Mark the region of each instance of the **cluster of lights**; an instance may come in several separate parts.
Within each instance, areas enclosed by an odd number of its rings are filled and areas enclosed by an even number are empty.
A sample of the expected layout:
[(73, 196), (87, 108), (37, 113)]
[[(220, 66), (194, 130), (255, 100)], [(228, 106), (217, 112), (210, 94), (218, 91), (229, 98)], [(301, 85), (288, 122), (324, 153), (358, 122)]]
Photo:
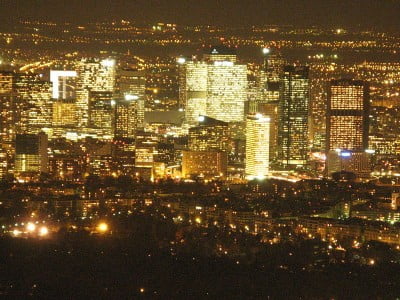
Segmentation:
[(40, 226), (40, 227), (34, 223), (30, 222), (28, 223), (27, 223), (25, 227), (25, 231), (22, 231), (18, 229), (14, 229), (12, 232), (12, 235), (16, 237), (17, 237), (23, 234), (23, 233), (33, 235), (31, 234), (36, 234), (41, 237), (47, 236), (49, 234), (49, 230), (48, 227), (44, 226)]
[(234, 65), (234, 63), (230, 61), (215, 61), (214, 64), (216, 66), (230, 67)]
[(126, 94), (124, 97), (126, 101), (138, 100), (140, 98), (136, 95)]

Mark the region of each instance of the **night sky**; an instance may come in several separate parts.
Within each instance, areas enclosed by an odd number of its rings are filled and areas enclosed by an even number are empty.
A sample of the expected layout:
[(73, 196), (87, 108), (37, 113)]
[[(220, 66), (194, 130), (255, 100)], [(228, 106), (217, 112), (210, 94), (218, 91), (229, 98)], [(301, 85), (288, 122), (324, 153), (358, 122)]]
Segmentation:
[(62, 21), (66, 20), (78, 23), (95, 20), (126, 19), (141, 22), (173, 22), (181, 24), (204, 24), (229, 25), (278, 24), (302, 26), (307, 25), (334, 26), (355, 26), (360, 25), (364, 28), (400, 29), (400, 0), (262, 0), (111, 0), (0, 0), (0, 18), (7, 23), (11, 23), (20, 18), (40, 19)]

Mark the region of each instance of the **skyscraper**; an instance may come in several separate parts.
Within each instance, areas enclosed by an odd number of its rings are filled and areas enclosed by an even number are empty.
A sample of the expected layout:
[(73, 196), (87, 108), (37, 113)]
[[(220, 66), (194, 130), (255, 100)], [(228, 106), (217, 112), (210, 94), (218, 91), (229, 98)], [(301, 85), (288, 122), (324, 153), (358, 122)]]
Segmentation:
[(99, 135), (105, 134), (111, 136), (113, 133), (114, 116), (115, 100), (113, 100), (113, 92), (91, 91), (89, 93), (89, 109), (88, 113), (89, 119), (89, 127), (97, 130)]
[(229, 133), (228, 123), (205, 116), (200, 116), (198, 119), (198, 126), (190, 128), (189, 131), (188, 151), (183, 151), (182, 166), (182, 173), (184, 177), (193, 176), (203, 176), (207, 178), (218, 177), (225, 176), (227, 171), (227, 160)]
[(190, 151), (221, 151), (228, 152), (228, 123), (221, 121), (205, 116), (200, 116), (198, 122), (198, 126), (189, 129), (189, 138), (188, 144)]
[(269, 154), (270, 122), (270, 118), (257, 113), (256, 115), (248, 115), (246, 122), (246, 166), (245, 171), (247, 179), (252, 179), (256, 178), (260, 179), (264, 178), (268, 175), (269, 169)]
[(102, 60), (96, 59), (83, 59), (77, 63), (77, 78), (76, 97), (78, 121), (79, 126), (88, 126), (89, 93), (90, 91), (105, 92), (114, 92), (115, 78), (115, 60), (111, 59), (106, 59)]
[(116, 99), (115, 134), (117, 137), (134, 138), (136, 132), (138, 128), (142, 128), (144, 124), (145, 96), (145, 74), (140, 71), (128, 69), (118, 71), (116, 79)]
[(279, 115), (278, 138), (278, 158), (280, 163), (285, 167), (292, 167), (303, 166), (307, 163), (308, 147), (308, 118), (309, 96), (309, 88), (308, 67), (304, 66), (285, 66), (283, 72), (280, 89), (280, 96), (278, 113)]
[(202, 115), (206, 115), (225, 122), (241, 122), (244, 118), (244, 113), (245, 103), (247, 99), (247, 65), (237, 63), (237, 58), (235, 53), (231, 49), (219, 47), (213, 47), (204, 56), (202, 61), (182, 61), (180, 81), (180, 103), (184, 103), (186, 122), (190, 125), (196, 125), (198, 116)]
[(327, 171), (328, 175), (333, 172), (345, 170), (353, 172), (360, 177), (368, 177), (370, 172), (369, 159), (369, 155), (366, 151), (368, 147), (369, 121), (369, 90), (367, 82), (344, 79), (339, 80), (332, 80), (329, 87), (328, 96), (326, 126)]
[(16, 73), (15, 76), (13, 91), (14, 90), (13, 104), (14, 110), (14, 120), (16, 133), (30, 133), (35, 134), (40, 132), (44, 127), (50, 127), (52, 118), (51, 83), (46, 81), (42, 81), (38, 75)]
[(368, 120), (369, 114), (369, 97), (368, 86), (365, 82), (361, 81), (343, 79), (341, 80), (331, 80), (328, 92), (327, 129), (327, 142), (326, 149), (331, 150), (340, 149), (356, 151), (365, 151), (368, 147), (368, 134), (369, 124)]
[(180, 82), (180, 105), (185, 111), (185, 118), (187, 123), (191, 125), (195, 125), (199, 116), (202, 115), (206, 115), (207, 89), (207, 78), (208, 66), (205, 62), (197, 61), (187, 61), (181, 65)]
[(261, 74), (260, 79), (260, 88), (261, 94), (260, 98), (263, 102), (278, 101), (280, 96), (280, 80), (283, 70), (284, 65), (284, 61), (281, 54), (277, 49), (271, 48), (263, 48), (264, 59), (264, 63)]
[(244, 113), (245, 103), (247, 100), (247, 66), (243, 64), (237, 64), (231, 61), (214, 61), (213, 63), (208, 65), (207, 103), (206, 110), (206, 115), (219, 120), (227, 122), (242, 122), (244, 118)]

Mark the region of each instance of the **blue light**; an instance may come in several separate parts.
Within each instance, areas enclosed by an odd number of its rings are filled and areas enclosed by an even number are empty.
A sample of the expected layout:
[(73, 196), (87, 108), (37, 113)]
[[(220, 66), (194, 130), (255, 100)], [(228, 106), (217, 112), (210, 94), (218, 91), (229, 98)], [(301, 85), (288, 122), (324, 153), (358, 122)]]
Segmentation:
[(349, 152), (341, 152), (340, 155), (342, 157), (350, 157), (351, 155), (351, 153)]

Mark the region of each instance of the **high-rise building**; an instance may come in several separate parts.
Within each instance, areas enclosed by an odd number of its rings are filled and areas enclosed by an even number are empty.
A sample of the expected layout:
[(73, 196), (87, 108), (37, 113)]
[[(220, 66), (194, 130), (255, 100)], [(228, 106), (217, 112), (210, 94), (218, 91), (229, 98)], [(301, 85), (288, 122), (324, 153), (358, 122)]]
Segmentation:
[(181, 61), (181, 70), (184, 74), (180, 76), (180, 103), (184, 102), (186, 121), (189, 125), (196, 125), (198, 116), (205, 115), (226, 122), (239, 122), (243, 121), (244, 117), (245, 102), (247, 101), (247, 65), (237, 63), (236, 54), (230, 49), (215, 47), (205, 54), (202, 61)]
[(259, 98), (263, 102), (278, 101), (280, 97), (280, 79), (283, 73), (284, 61), (281, 54), (277, 49), (271, 48), (263, 48), (264, 59), (264, 63), (263, 68), (260, 75), (260, 90), (261, 94)]
[(244, 117), (245, 102), (247, 101), (247, 66), (243, 64), (236, 64), (230, 61), (214, 61), (213, 64), (208, 64), (208, 75), (207, 98), (206, 115), (207, 115), (213, 118), (227, 122), (239, 122), (243, 121)]
[(89, 127), (97, 129), (105, 134), (112, 135), (113, 128), (114, 114), (115, 100), (113, 100), (113, 92), (89, 91)]
[(227, 156), (229, 149), (229, 130), (228, 123), (205, 116), (200, 116), (198, 119), (198, 126), (189, 129), (188, 151), (183, 151), (182, 163), (183, 177), (193, 176), (218, 177), (225, 176), (227, 171)]
[(197, 120), (200, 115), (206, 115), (207, 89), (207, 63), (198, 61), (181, 62), (180, 71), (180, 84), (179, 88), (180, 100), (179, 100), (181, 108), (185, 109), (185, 114), (186, 122), (192, 125), (196, 124)]
[(304, 66), (285, 66), (283, 72), (280, 88), (280, 96), (278, 114), (279, 114), (278, 137), (278, 158), (283, 167), (295, 167), (306, 165), (309, 149), (308, 144), (308, 118), (309, 96), (309, 88), (308, 67)]
[(268, 174), (269, 170), (269, 160), (270, 118), (257, 113), (256, 115), (248, 115), (246, 122), (246, 164), (245, 173), (247, 178), (250, 179), (258, 178), (259, 179), (265, 178)]
[(6, 143), (10, 146), (14, 136), (15, 132), (15, 125), (14, 121), (15, 117), (15, 110), (13, 106), (14, 100), (13, 102), (14, 95), (13, 90), (13, 82), (15, 81), (15, 77), (13, 72), (6, 72), (2, 71), (0, 74), (0, 140), (3, 145)]
[(52, 121), (53, 127), (73, 127), (77, 126), (77, 117), (76, 104), (74, 100), (58, 100), (54, 102), (53, 103), (53, 107), (52, 112), (53, 116)]
[(221, 121), (205, 116), (200, 116), (198, 122), (198, 126), (189, 129), (189, 137), (188, 146), (191, 151), (228, 151), (228, 123)]
[(369, 113), (369, 97), (368, 86), (365, 82), (343, 79), (341, 80), (335, 80), (331, 81), (328, 96), (327, 125), (327, 142), (326, 149), (331, 150), (340, 149), (356, 151), (365, 151), (368, 147)]
[(269, 157), (270, 161), (272, 161), (276, 160), (277, 156), (278, 142), (278, 126), (279, 122), (278, 114), (279, 100), (277, 101), (270, 101), (263, 103), (259, 103), (258, 107), (258, 111), (255, 113), (259, 113), (265, 116), (270, 118), (270, 128), (269, 133), (270, 131), (269, 146)]
[(360, 177), (368, 177), (370, 172), (370, 167), (368, 145), (369, 123), (369, 90), (367, 82), (344, 79), (339, 80), (332, 80), (329, 87), (328, 94), (326, 125), (326, 133), (327, 171), (328, 175), (334, 172), (345, 170), (353, 172)]
[(24, 173), (39, 173), (48, 171), (48, 157), (47, 148), (48, 142), (46, 133), (40, 133), (38, 134), (17, 134), (16, 136), (15, 147), (16, 151), (15, 156), (15, 173), (18, 175)]
[(16, 133), (30, 133), (35, 134), (40, 132), (43, 128), (47, 128), (51, 126), (52, 114), (51, 83), (46, 81), (42, 81), (38, 75), (26, 74), (19, 74), (15, 73), (13, 105), (14, 109), (14, 121)]
[(115, 137), (134, 138), (136, 131), (144, 126), (145, 95), (145, 74), (142, 72), (134, 70), (128, 70), (119, 70), (117, 74), (116, 83), (116, 103), (115, 126)]
[(77, 63), (77, 76), (76, 97), (78, 117), (78, 122), (79, 126), (88, 126), (89, 95), (89, 91), (106, 92), (114, 92), (115, 78), (115, 60), (111, 59), (105, 59), (101, 60), (97, 59), (83, 59)]

